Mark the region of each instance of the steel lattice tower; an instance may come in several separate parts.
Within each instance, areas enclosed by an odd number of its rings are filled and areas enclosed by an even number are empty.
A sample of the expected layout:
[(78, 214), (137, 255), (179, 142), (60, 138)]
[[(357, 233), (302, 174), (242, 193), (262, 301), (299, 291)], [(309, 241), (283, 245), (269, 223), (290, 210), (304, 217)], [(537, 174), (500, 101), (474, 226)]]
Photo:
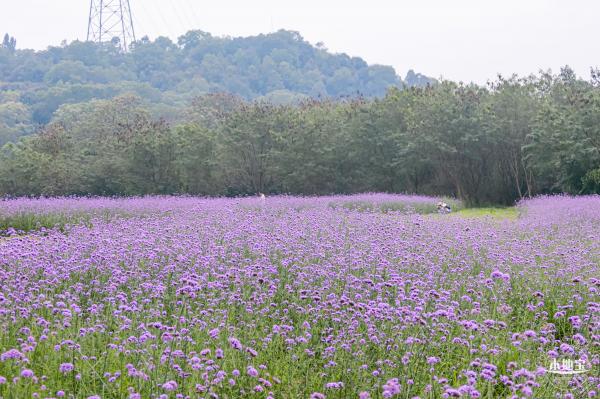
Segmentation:
[(90, 9), (87, 36), (87, 40), (100, 43), (103, 42), (109, 42), (117, 38), (119, 39), (119, 45), (123, 51), (127, 51), (131, 43), (135, 41), (135, 35), (131, 10), (129, 0), (90, 0)]

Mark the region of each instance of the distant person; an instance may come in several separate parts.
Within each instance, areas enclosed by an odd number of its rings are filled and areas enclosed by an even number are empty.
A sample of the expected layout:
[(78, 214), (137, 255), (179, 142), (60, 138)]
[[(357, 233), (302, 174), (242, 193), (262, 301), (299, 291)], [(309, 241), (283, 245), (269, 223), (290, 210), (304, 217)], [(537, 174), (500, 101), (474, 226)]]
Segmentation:
[(440, 201), (437, 203), (437, 207), (438, 213), (445, 214), (450, 213), (451, 211), (451, 206), (446, 203), (442, 201)]

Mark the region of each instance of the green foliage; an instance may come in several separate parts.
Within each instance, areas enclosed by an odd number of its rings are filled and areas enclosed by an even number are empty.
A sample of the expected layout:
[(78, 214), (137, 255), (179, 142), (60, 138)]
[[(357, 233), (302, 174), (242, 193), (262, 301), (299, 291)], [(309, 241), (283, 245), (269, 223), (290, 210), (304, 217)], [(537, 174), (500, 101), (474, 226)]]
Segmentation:
[[(432, 202), (431, 203), (403, 201), (387, 201), (375, 203), (374, 202), (364, 201), (347, 201), (340, 204), (333, 202), (329, 206), (335, 208), (339, 206), (351, 210), (356, 210), (366, 212), (376, 212), (387, 213), (400, 211), (421, 214), (433, 214), (438, 212), (436, 204)], [(462, 202), (450, 199), (445, 199), (445, 202), (451, 206), (453, 213), (462, 209)]]
[(26, 105), (18, 101), (10, 100), (4, 102), (0, 102), (0, 146), (6, 144), (4, 143), (17, 141), (19, 137), (29, 134), (34, 130), (32, 119), (32, 114), (30, 108)]
[(583, 186), (586, 173), (600, 166), (600, 89), (590, 83), (576, 79), (572, 70), (565, 66), (557, 77), (545, 75), (538, 83), (544, 95), (541, 101), (540, 110), (532, 124), (532, 130), (526, 147), (529, 161), (543, 186), (541, 191), (565, 191), (575, 193), (585, 190)]
[(0, 216), (0, 237), (13, 234), (17, 234), (28, 233), (34, 231), (57, 229), (64, 231), (67, 226), (71, 224), (89, 223), (91, 218), (91, 214), (83, 212), (74, 214), (54, 213), (41, 214), (25, 212), (9, 216)]
[(8, 35), (10, 34), (6, 33), (3, 38), (3, 40), (0, 46), (0, 47), (9, 51), (14, 52), (16, 48), (16, 38), (12, 37)]
[(481, 208), (468, 208), (459, 210), (455, 215), (460, 217), (475, 218), (490, 217), (496, 219), (502, 220), (507, 219), (515, 219), (519, 217), (519, 210), (515, 207), (498, 208), (492, 207), (485, 207)]
[[(495, 204), (511, 205), (518, 199), (545, 192), (593, 193), (599, 191), (600, 145), (600, 86), (591, 81), (576, 80), (566, 67), (558, 76), (543, 74), (537, 77), (499, 79), (485, 88), (445, 81), (433, 86), (390, 89), (384, 98), (372, 99), (321, 100), (289, 98), (276, 104), (262, 100), (248, 101), (234, 95), (212, 94), (195, 98), (189, 105), (173, 105), (173, 121), (156, 118), (145, 100), (132, 94), (59, 106), (50, 122), (35, 133), (3, 147), (0, 156), (0, 195), (132, 195), (186, 193), (199, 195), (298, 194), (321, 194), (367, 192), (402, 192), (457, 197), (468, 207)], [(5, 126), (26, 131), (31, 109), (7, 90), (0, 114)], [(204, 35), (191, 35), (181, 42), (184, 50), (197, 40), (203, 43)], [(279, 51), (276, 59), (294, 59), (291, 54)], [(160, 42), (162, 47), (173, 48), (168, 42)], [(392, 203), (384, 211), (398, 208)]]
[(600, 194), (600, 168), (591, 170), (586, 173), (582, 179), (582, 193), (591, 194)]
[[(16, 39), (6, 35), (0, 47), (0, 97), (3, 90), (16, 90), (20, 96), (16, 99), (31, 108), (33, 123), (46, 124), (52, 119), (54, 112), (63, 105), (99, 99), (106, 99), (132, 92), (142, 96), (151, 107), (156, 117), (168, 117), (171, 113), (164, 107), (181, 105), (200, 95), (217, 92), (233, 93), (248, 100), (259, 98), (279, 104), (294, 103), (311, 96), (340, 96), (361, 94), (368, 97), (383, 96), (389, 87), (403, 84), (392, 67), (379, 65), (369, 66), (364, 60), (344, 54), (331, 54), (322, 48), (313, 46), (301, 37), (297, 32), (281, 30), (274, 33), (243, 38), (217, 37), (203, 31), (191, 31), (180, 37), (177, 44), (162, 36), (153, 41), (145, 37), (133, 44), (129, 53), (121, 53), (114, 45), (77, 41), (42, 51), (16, 50)], [(156, 91), (150, 96), (145, 95), (149, 89)]]
[(120, 218), (139, 218), (146, 217), (145, 212), (135, 212), (129, 211), (115, 207), (116, 208), (96, 209), (55, 211), (55, 210), (49, 212), (41, 211), (25, 211), (14, 213), (8, 215), (0, 213), (0, 237), (10, 236), (30, 233), (31, 232), (39, 232), (44, 233), (44, 230), (56, 229), (66, 234), (70, 226), (79, 225), (83, 224), (91, 228), (94, 221), (100, 220), (104, 222), (108, 222)]

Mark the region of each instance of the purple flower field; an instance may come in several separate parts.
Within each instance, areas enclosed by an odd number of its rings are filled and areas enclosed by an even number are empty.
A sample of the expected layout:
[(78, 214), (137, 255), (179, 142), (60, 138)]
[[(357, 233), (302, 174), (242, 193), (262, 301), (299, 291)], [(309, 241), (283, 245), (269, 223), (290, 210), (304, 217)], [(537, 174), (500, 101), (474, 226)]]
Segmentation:
[[(132, 199), (19, 199), (0, 202), (0, 215), (89, 213), (90, 223), (37, 233), (0, 238), (0, 398), (485, 398), (600, 398), (600, 197), (541, 197), (520, 203), (518, 219), (420, 214), (411, 210), (435, 206), (436, 198), (370, 194), (350, 197), (214, 199), (155, 197)], [(575, 365), (581, 373), (566, 375), (552, 373), (552, 364)], [(109, 219), (97, 216), (108, 209), (117, 216)], [(358, 203), (369, 206), (343, 206)]]

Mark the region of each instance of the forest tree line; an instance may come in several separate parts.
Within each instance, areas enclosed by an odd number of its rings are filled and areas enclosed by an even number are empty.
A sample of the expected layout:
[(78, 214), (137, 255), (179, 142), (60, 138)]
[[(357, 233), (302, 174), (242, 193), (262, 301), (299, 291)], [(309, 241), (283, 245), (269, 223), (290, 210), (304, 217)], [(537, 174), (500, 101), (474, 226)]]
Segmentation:
[(232, 93), (247, 100), (258, 99), (280, 104), (296, 103), (310, 97), (325, 97), (356, 96), (358, 92), (366, 97), (384, 96), (390, 86), (425, 85), (436, 81), (410, 70), (403, 82), (391, 66), (369, 65), (359, 57), (330, 53), (322, 44), (312, 45), (296, 32), (283, 30), (273, 33), (247, 37), (218, 37), (199, 30), (187, 32), (175, 42), (165, 36), (150, 40), (145, 37), (132, 44), (129, 52), (121, 52), (118, 42), (100, 43), (75, 41), (39, 51), (18, 48), (16, 39), (6, 34), (0, 44), (0, 145), (31, 133), (41, 124), (45, 124), (52, 120), (54, 113), (61, 105), (85, 102), (94, 99), (108, 99), (131, 92), (144, 99), (152, 115), (163, 117), (171, 122), (181, 119), (181, 112), (193, 98), (209, 93), (222, 92)]
[(0, 195), (142, 195), (146, 194), (247, 195), (261, 192), (269, 194), (323, 194), (374, 191), (453, 195), (471, 204), (512, 203), (517, 199), (541, 193), (600, 193), (600, 74), (594, 69), (589, 80), (581, 80), (566, 66), (559, 74), (541, 73), (537, 76), (500, 78), (486, 87), (443, 81), (433, 86), (391, 89), (380, 99), (306, 100), (296, 105), (276, 105), (263, 101), (248, 101), (232, 95), (214, 94), (198, 97), (183, 112), (184, 118), (176, 125), (154, 118), (139, 97), (129, 95), (61, 106), (48, 124), (35, 133), (3, 147), (0, 156)]

